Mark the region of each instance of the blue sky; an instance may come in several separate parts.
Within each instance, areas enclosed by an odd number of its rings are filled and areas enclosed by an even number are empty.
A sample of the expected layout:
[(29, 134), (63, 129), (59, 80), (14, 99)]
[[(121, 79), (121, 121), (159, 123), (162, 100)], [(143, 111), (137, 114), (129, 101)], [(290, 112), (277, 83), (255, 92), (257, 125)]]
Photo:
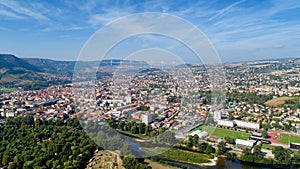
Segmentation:
[[(9, 0), (0, 0), (0, 53), (12, 53), (21, 57), (33, 57), (48, 58), (58, 60), (75, 60), (86, 41), (100, 28), (109, 22), (120, 17), (136, 13), (149, 12), (161, 12), (175, 15), (184, 18), (198, 27), (211, 40), (223, 62), (293, 57), (300, 57), (300, 1), (296, 0), (256, 0), (243, 0), (237, 1), (225, 0), (164, 1), (160, 0), (138, 1), (88, 0), (89, 1), (80, 0), (76, 1), (62, 0), (45, 1), (39, 0), (34, 1), (28, 0), (19, 1)], [(125, 42), (110, 53), (111, 57), (118, 57), (121, 55), (129, 55), (137, 50), (145, 48), (162, 47), (166, 49), (172, 49), (179, 55), (184, 56), (191, 54), (176, 42), (153, 36), (152, 38), (133, 38)]]

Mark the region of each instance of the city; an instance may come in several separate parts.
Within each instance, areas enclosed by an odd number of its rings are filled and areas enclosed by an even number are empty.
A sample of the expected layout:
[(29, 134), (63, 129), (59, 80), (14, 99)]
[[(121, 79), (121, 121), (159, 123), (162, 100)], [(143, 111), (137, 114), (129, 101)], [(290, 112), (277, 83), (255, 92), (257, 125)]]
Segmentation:
[[(119, 70), (115, 75), (98, 80), (95, 85), (96, 109), (89, 105), (89, 110), (94, 109), (94, 112), (81, 112), (80, 107), (75, 107), (78, 99), (84, 103), (85, 97), (74, 98), (71, 92), (75, 90), (73, 84), (56, 85), (50, 86), (44, 89), (23, 91), (5, 92), (1, 94), (1, 124), (4, 125), (7, 120), (14, 117), (21, 117), (32, 116), (35, 122), (40, 121), (55, 121), (59, 119), (66, 123), (68, 119), (75, 119), (80, 116), (80, 121), (110, 121), (116, 124), (114, 128), (120, 133), (136, 138), (147, 139), (158, 134), (161, 129), (175, 131), (174, 139), (183, 139), (177, 145), (194, 149), (199, 145), (188, 145), (191, 138), (197, 136), (200, 145), (206, 142), (219, 152), (219, 143), (225, 143), (226, 157), (235, 154), (243, 158), (246, 150), (253, 152), (259, 145), (262, 158), (271, 159), (277, 159), (274, 149), (279, 146), (290, 150), (290, 157), (296, 162), (297, 151), (300, 147), (300, 75), (299, 59), (287, 59), (278, 61), (263, 61), (232, 63), (225, 64), (224, 69), (226, 73), (226, 101), (224, 107), (220, 110), (213, 112), (211, 103), (212, 95), (206, 68), (200, 65), (193, 65), (189, 67), (166, 70), (152, 69), (124, 75)], [(179, 80), (175, 80), (181, 76), (173, 76), (175, 71), (185, 72), (189, 69), (198, 83), (197, 87), (193, 86), (192, 92), (197, 94), (195, 100), (184, 104), (182, 92), (185, 88), (180, 88)], [(137, 124), (136, 129), (125, 127), (129, 121)], [(209, 124), (205, 123), (210, 115), (214, 119), (214, 123)], [(137, 70), (135, 67), (125, 67), (129, 69)], [(125, 68), (121, 64), (115, 68)]]
[(190, 0), (186, 1), (136, 0), (76, 0), (72, 1), (60, 0), (49, 1), (31, 0), (0, 0), (0, 169), (177, 169), (300, 169), (300, 24), (300, 0), (266, 0), (262, 1), (238, 0)]

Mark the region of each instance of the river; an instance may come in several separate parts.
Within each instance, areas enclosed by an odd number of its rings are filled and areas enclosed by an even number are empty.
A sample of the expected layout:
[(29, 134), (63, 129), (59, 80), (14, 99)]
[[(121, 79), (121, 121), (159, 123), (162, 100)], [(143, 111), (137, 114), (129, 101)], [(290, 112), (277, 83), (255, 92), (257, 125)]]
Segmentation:
[[(162, 157), (157, 156), (153, 156), (158, 160), (159, 160), (167, 162), (172, 165), (175, 166), (182, 168), (183, 167), (193, 169), (300, 169), (300, 167), (292, 165), (288, 166), (270, 165), (263, 165), (252, 163), (244, 162), (237, 160), (230, 160), (222, 157), (218, 157), (217, 161), (215, 166), (204, 166), (182, 162), (179, 162), (162, 158)], [(138, 155), (138, 157), (142, 157), (142, 155), (145, 155), (145, 152), (140, 150), (142, 144), (144, 146), (150, 144), (150, 143), (146, 141), (144, 142), (137, 141), (138, 139), (131, 138), (130, 140), (128, 137), (124, 139), (129, 143), (130, 147), (137, 153), (134, 155)], [(131, 139), (137, 140), (136, 141), (132, 141)]]
[(203, 168), (212, 169), (277, 169), (275, 168), (282, 169), (299, 169), (299, 167), (296, 167), (292, 165), (284, 167), (285, 166), (271, 165), (262, 165), (251, 163), (246, 162), (242, 162), (238, 160), (227, 160), (229, 159), (219, 157), (217, 161), (217, 162), (216, 166), (207, 167), (203, 167)]
[(215, 166), (204, 166), (192, 164), (185, 163), (169, 160), (164, 159), (160, 157), (155, 157), (159, 160), (168, 161), (168, 163), (174, 166), (181, 167), (183, 167), (193, 169), (300, 169), (300, 167), (296, 167), (292, 165), (283, 167), (285, 166), (272, 165), (266, 166), (268, 165), (262, 165), (244, 162), (242, 162), (238, 160), (229, 160), (225, 158), (219, 157), (217, 161)]

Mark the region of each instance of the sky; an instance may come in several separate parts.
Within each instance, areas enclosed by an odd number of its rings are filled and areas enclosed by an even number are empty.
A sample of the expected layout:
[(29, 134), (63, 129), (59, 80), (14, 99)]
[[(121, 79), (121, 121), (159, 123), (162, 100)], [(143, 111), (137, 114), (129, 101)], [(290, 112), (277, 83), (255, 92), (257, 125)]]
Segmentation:
[[(86, 42), (97, 30), (116, 19), (133, 14), (147, 12), (159, 12), (174, 15), (182, 18), (193, 24), (206, 35), (213, 45), (221, 58), (222, 62), (232, 62), (253, 60), (300, 57), (300, 0), (239, 0), (235, 1), (231, 0), (179, 0), (167, 1), (159, 0), (135, 1), (118, 0), (120, 1), (108, 0), (54, 0), (50, 1), (42, 0), (24, 0), (20, 1), (8, 0), (0, 0), (0, 53), (9, 53), (14, 54), (19, 57), (30, 57), (47, 58), (57, 60), (76, 60), (79, 55), (81, 50)], [(130, 56), (132, 53), (149, 48), (163, 48), (163, 50), (168, 50), (183, 58), (193, 54), (180, 43), (170, 39), (156, 35), (147, 35), (124, 40), (120, 45), (112, 50), (108, 55), (113, 58)], [(186, 61), (192, 63), (196, 60), (191, 59)]]

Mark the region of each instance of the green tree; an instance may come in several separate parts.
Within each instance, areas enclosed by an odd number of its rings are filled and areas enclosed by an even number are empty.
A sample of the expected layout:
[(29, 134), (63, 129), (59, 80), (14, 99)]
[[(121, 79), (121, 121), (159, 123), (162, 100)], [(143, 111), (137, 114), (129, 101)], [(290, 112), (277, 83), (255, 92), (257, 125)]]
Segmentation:
[(262, 136), (263, 138), (267, 138), (268, 136), (268, 132), (265, 130), (262, 131)]
[(211, 145), (208, 144), (207, 149), (206, 147), (205, 153), (212, 154), (210, 153), (215, 153), (216, 149), (215, 151), (215, 147), (214, 149)]
[(291, 154), (290, 150), (284, 148), (280, 146), (275, 147), (272, 151), (272, 154), (273, 152), (275, 158), (277, 161), (282, 163), (283, 164), (290, 164), (291, 160)]
[(232, 138), (228, 136), (226, 136), (225, 139), (228, 144), (235, 144), (235, 140)]
[(196, 146), (194, 147), (198, 146), (199, 141), (199, 137), (196, 133), (192, 138), (192, 142), (193, 146)]
[[(82, 168), (85, 166), (85, 162), (89, 160), (97, 147), (94, 142), (90, 140), (90, 139), (82, 129), (71, 127), (72, 122), (68, 120), (61, 126), (53, 125), (50, 123), (39, 123), (38, 125), (33, 123), (27, 123), (28, 118), (18, 118), (20, 117), (10, 119), (10, 125), (0, 126), (0, 157), (2, 165), (6, 168), (62, 168), (66, 164), (71, 164), (64, 167), (75, 168)], [(23, 125), (19, 125), (21, 121)], [(47, 139), (51, 137), (51, 141)]]
[(186, 147), (190, 149), (193, 148), (193, 136), (189, 135), (188, 138), (187, 142), (186, 143)]
[(151, 167), (146, 164), (144, 164), (138, 161), (137, 159), (129, 157), (125, 157), (121, 160), (123, 160), (122, 162), (122, 166), (126, 169), (151, 169), (149, 168)]
[(115, 119), (109, 119), (111, 120), (107, 120), (109, 121), (107, 122), (110, 127), (115, 128), (119, 126), (116, 126), (116, 124), (114, 120)]
[(8, 165), (9, 161), (9, 156), (6, 154), (4, 154), (2, 158), (2, 165), (4, 166)]
[(298, 164), (300, 164), (300, 151), (299, 149), (297, 153), (296, 151), (293, 155), (294, 155), (293, 158), (293, 163)]
[(146, 128), (146, 127), (145, 123), (139, 123), (139, 134), (145, 134)]
[(138, 130), (137, 125), (136, 124), (132, 126), (130, 131), (132, 132), (130, 133), (137, 134)]
[(253, 155), (257, 158), (262, 158), (262, 150), (261, 152), (262, 146), (260, 145), (255, 145), (253, 148)]
[(8, 166), (8, 169), (16, 169), (17, 168), (17, 164), (13, 162), (10, 162)]
[(150, 132), (152, 131), (152, 127), (148, 125), (147, 125), (145, 129), (145, 134), (148, 136), (150, 136)]
[(237, 154), (235, 153), (226, 152), (225, 155), (228, 159), (236, 159), (237, 158)]
[(201, 152), (205, 152), (208, 147), (208, 143), (204, 142), (202, 144), (201, 142), (198, 146), (198, 151)]
[(251, 150), (248, 148), (244, 148), (246, 149), (243, 149), (242, 153), (246, 156), (252, 155), (251, 154)]
[(222, 141), (220, 142), (219, 142), (217, 146), (218, 148), (218, 154), (221, 155), (225, 154), (226, 152), (226, 143)]
[(118, 129), (124, 130), (125, 122), (124, 121), (120, 121), (118, 125)]

